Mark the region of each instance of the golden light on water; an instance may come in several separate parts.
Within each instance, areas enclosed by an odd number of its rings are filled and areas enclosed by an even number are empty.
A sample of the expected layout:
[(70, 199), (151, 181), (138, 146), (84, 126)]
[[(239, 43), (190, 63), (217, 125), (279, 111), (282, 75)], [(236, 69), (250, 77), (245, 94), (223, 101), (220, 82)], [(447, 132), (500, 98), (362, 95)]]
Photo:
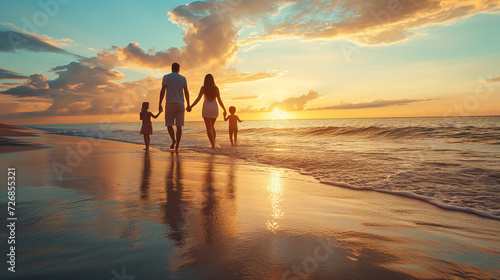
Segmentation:
[(284, 186), (282, 181), (281, 176), (282, 170), (273, 170), (270, 175), (266, 189), (268, 193), (268, 198), (271, 204), (271, 214), (270, 212), (271, 219), (267, 221), (266, 225), (268, 229), (274, 232), (280, 227), (279, 222), (284, 215), (284, 213), (281, 208), (280, 204), (282, 200)]

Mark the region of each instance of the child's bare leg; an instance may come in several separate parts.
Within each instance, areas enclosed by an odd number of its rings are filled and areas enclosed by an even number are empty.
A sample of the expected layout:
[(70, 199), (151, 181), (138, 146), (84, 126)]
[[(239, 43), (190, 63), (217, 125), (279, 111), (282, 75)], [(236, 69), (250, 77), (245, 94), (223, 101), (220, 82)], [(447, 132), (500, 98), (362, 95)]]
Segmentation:
[(234, 133), (234, 145), (237, 145), (237, 138), (238, 130), (235, 130)]
[(231, 144), (232, 145), (234, 145), (233, 140), (233, 131), (231, 130), (229, 130), (229, 136)]
[(142, 135), (144, 136), (144, 140), (146, 148), (143, 150), (148, 150), (149, 148), (148, 135), (146, 134)]

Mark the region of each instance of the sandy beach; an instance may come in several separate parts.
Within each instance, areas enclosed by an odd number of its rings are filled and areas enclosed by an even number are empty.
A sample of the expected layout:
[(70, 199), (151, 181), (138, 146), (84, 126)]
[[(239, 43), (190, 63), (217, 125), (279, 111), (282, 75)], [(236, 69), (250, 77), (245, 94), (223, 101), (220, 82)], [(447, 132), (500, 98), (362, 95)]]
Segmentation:
[(0, 123), (0, 153), (25, 151), (43, 148), (44, 147), (36, 144), (24, 141), (30, 136), (33, 136), (33, 134), (26, 131), (29, 129), (19, 126), (11, 125)]
[[(6, 261), (2, 261), (1, 279), (303, 279), (500, 279), (500, 221), (461, 212), (444, 210), (419, 200), (371, 191), (354, 190), (322, 184), (312, 178), (288, 169), (253, 163), (229, 157), (183, 150), (177, 153), (155, 149), (147, 153), (142, 150), (143, 146), (104, 140), (51, 134), (29, 129), (25, 131), (34, 134), (23, 139), (46, 149), (1, 154), (3, 171), (10, 167), (16, 169), (16, 273), (8, 272)], [(3, 186), (0, 204), (2, 221), (7, 219), (7, 189)], [(7, 245), (2, 239), (2, 254), (6, 259)], [(3, 228), (0, 235), (6, 239), (8, 232)], [(6, 172), (2, 172), (2, 180), (6, 182)]]

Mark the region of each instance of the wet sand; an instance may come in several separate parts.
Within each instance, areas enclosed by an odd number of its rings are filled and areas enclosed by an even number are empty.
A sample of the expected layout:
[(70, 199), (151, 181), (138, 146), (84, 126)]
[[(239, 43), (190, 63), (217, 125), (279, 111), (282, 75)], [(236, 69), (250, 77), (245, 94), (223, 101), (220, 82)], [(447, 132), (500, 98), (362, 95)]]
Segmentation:
[[(133, 279), (217, 279), (500, 279), (500, 222), (466, 213), (444, 210), (418, 200), (370, 191), (352, 190), (323, 184), (290, 170), (246, 162), (232, 158), (181, 150), (178, 154), (155, 149), (146, 154), (139, 145), (68, 136), (54, 135), (39, 132), (28, 141), (51, 148), (18, 153), (1, 154), (3, 168), (16, 167), (17, 188), (16, 273), (6, 272), (5, 261), (0, 272), (1, 279)], [(6, 189), (2, 187), (0, 209), (6, 209)], [(7, 250), (6, 243), (1, 240), (2, 255)], [(5, 221), (7, 211), (1, 211), (0, 218)]]
[(30, 129), (22, 127), (0, 123), (0, 153), (15, 152), (27, 151), (32, 150), (44, 148), (45, 147), (28, 142), (24, 141), (27, 136), (33, 136)]

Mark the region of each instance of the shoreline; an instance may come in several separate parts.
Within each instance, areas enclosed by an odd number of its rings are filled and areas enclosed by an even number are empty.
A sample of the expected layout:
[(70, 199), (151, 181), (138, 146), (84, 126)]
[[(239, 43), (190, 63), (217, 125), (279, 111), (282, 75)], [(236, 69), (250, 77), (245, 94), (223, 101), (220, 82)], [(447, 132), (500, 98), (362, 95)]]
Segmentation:
[[(471, 208), (467, 208), (458, 206), (448, 205), (436, 199), (409, 192), (401, 191), (392, 191), (381, 189), (376, 189), (370, 186), (356, 186), (340, 182), (332, 182), (315, 178), (312, 174), (305, 173), (300, 170), (282, 166), (262, 161), (252, 161), (244, 158), (234, 157), (243, 160), (251, 164), (254, 163), (267, 165), (273, 167), (284, 168), (292, 170), (300, 174), (311, 178), (319, 183), (337, 187), (347, 188), (354, 190), (368, 190), (381, 193), (418, 200), (437, 207), (444, 210), (467, 213), (481, 217), (500, 221), (500, 217), (487, 212)], [(103, 140), (136, 145), (142, 145), (137, 143), (113, 139), (102, 138), (90, 136), (72, 135), (53, 133), (54, 134), (59, 135), (80, 137)], [(215, 151), (209, 150), (202, 150), (190, 148), (183, 148), (186, 150), (192, 152), (206, 154), (218, 154), (216, 155), (231, 157), (230, 155), (223, 154), (219, 154)], [(165, 152), (168, 151), (167, 144), (163, 147), (159, 148), (154, 148)], [(33, 128), (28, 128), (37, 131), (42, 131), (45, 133), (52, 133), (46, 131)], [(33, 149), (38, 149), (38, 147), (34, 147)]]
[[(15, 153), (2, 154), (6, 161), (19, 167), (19, 205), (26, 216), (20, 223), (19, 239), (30, 250), (18, 251), (20, 255), (30, 255), (18, 265), (41, 279), (78, 279), (111, 278), (110, 271), (125, 267), (128, 274), (144, 279), (155, 279), (160, 275), (169, 275), (176, 279), (186, 279), (183, 273), (204, 279), (218, 279), (227, 275), (235, 279), (246, 279), (245, 275), (260, 279), (294, 279), (306, 272), (313, 279), (349, 278), (366, 279), (437, 279), (447, 275), (476, 276), (479, 280), (497, 277), (500, 273), (493, 264), (500, 251), (500, 222), (463, 212), (443, 210), (420, 200), (370, 191), (360, 191), (326, 185), (290, 169), (275, 167), (220, 155), (200, 153), (185, 149), (177, 153), (155, 149), (146, 154), (141, 145), (105, 140), (94, 143), (92, 139), (40, 132), (36, 142), (43, 144), (51, 143), (52, 148), (29, 152), (18, 158)], [(68, 156), (85, 143), (93, 147), (77, 161), (68, 161)], [(51, 165), (56, 161), (72, 169), (58, 180)], [(326, 258), (314, 259), (314, 251), (322, 244), (321, 254), (329, 253)], [(27, 275), (22, 272), (12, 279), (27, 279)], [(44, 270), (36, 270), (40, 262), (47, 262)], [(473, 266), (467, 260), (472, 257), (480, 266)], [(298, 266), (302, 274), (294, 273), (291, 266)], [(39, 243), (39, 234), (43, 234), (45, 242)], [(461, 253), (462, 248), (467, 248), (468, 253)]]

